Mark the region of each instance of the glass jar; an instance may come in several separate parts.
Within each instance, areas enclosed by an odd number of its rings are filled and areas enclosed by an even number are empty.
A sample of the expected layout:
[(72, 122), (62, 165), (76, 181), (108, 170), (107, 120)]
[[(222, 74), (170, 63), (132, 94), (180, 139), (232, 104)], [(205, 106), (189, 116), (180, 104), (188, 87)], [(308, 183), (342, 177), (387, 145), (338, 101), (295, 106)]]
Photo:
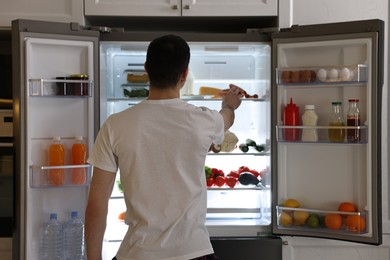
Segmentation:
[[(334, 142), (343, 142), (345, 138), (345, 124), (341, 111), (342, 102), (332, 102), (332, 114), (329, 123), (330, 128), (328, 130), (328, 137), (329, 141)], [(336, 128), (337, 126), (341, 126), (341, 128)]]

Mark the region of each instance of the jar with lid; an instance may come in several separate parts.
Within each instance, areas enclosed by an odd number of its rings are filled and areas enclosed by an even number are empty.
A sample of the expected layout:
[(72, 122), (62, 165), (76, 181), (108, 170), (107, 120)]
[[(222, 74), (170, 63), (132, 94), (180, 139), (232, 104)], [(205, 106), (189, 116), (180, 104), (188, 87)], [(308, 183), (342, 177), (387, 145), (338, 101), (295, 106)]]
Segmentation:
[(315, 105), (305, 105), (305, 110), (302, 116), (302, 125), (308, 127), (304, 127), (302, 131), (302, 141), (305, 142), (317, 142), (318, 140), (318, 135), (316, 127), (317, 126), (318, 116), (315, 111)]
[[(345, 123), (342, 114), (342, 102), (334, 101), (336, 102), (332, 102), (332, 114), (330, 118), (329, 125), (328, 134), (328, 138), (330, 142), (343, 142), (345, 138)], [(341, 127), (339, 128), (336, 127)]]
[(69, 80), (81, 81), (80, 82), (73, 82), (68, 84), (68, 85), (70, 88), (71, 89), (67, 92), (72, 94), (70, 95), (81, 96), (85, 96), (89, 95), (89, 83), (87, 82), (82, 82), (82, 81), (86, 81), (89, 79), (88, 75), (84, 74), (73, 74), (68, 77)]
[(360, 128), (359, 130), (360, 122), (360, 113), (358, 105), (360, 100), (356, 99), (350, 99), (349, 102), (349, 107), (347, 115), (347, 126), (353, 128), (348, 128), (347, 131), (347, 141), (350, 142), (359, 142), (361, 137), (360, 134)]

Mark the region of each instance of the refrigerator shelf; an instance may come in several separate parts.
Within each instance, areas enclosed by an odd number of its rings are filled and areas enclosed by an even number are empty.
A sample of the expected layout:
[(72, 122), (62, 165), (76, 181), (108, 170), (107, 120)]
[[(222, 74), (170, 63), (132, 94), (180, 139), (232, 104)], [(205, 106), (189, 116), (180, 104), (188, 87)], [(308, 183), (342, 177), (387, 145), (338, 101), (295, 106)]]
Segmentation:
[[(277, 214), (277, 224), (279, 228), (286, 229), (291, 229), (312, 232), (320, 232), (346, 234), (362, 234), (367, 233), (368, 213), (367, 211), (357, 212), (336, 211), (332, 210), (326, 210), (306, 208), (295, 208), (280, 206), (276, 206)], [(337, 229), (331, 229), (326, 226), (325, 221), (325, 217), (329, 214), (336, 215), (340, 215), (342, 220), (341, 226)], [(314, 222), (314, 223), (310, 221), (309, 217), (317, 217), (318, 221)], [(356, 217), (350, 217), (352, 220), (348, 220), (349, 216), (354, 216)], [(286, 221), (286, 216), (290, 219)], [(280, 219), (284, 218), (284, 220)]]
[(140, 88), (142, 87), (149, 88), (150, 84), (148, 83), (141, 83), (133, 82), (135, 83), (129, 82), (121, 84), (121, 87)]
[[(277, 125), (276, 128), (276, 140), (279, 142), (319, 143), (325, 143), (348, 144), (364, 144), (368, 143), (368, 126), (333, 126), (287, 126)], [(329, 140), (329, 134), (328, 136), (330, 130), (334, 130), (338, 132), (342, 130), (344, 137), (339, 141), (333, 141)], [(308, 141), (302, 140), (302, 134), (308, 134), (312, 136), (315, 131), (318, 138), (317, 141)], [(355, 134), (359, 136), (358, 140), (350, 143), (347, 139), (348, 131), (356, 132)]]
[(359, 64), (355, 65), (338, 66), (318, 67), (311, 67), (289, 68), (276, 68), (276, 80), (277, 84), (282, 85), (303, 85), (301, 84), (310, 85), (319, 85), (348, 84), (364, 83), (367, 82), (368, 76), (368, 66), (364, 64)]
[(270, 156), (270, 152), (269, 151), (261, 152), (249, 152), (245, 153), (241, 151), (235, 151), (231, 152), (217, 152), (219, 153), (210, 152), (209, 151), (208, 156), (228, 156), (232, 155), (237, 156), (237, 155), (244, 156), (242, 155), (253, 156)]
[(29, 96), (46, 96), (65, 97), (63, 96), (70, 97), (80, 96), (85, 97), (92, 97), (92, 92), (93, 80), (80, 80), (58, 79), (29, 79)]
[(82, 165), (75, 165), (53, 166), (38, 166), (34, 165), (30, 166), (30, 186), (33, 188), (52, 188), (67, 187), (86, 186), (90, 184), (91, 178), (92, 165), (88, 164), (84, 164)]

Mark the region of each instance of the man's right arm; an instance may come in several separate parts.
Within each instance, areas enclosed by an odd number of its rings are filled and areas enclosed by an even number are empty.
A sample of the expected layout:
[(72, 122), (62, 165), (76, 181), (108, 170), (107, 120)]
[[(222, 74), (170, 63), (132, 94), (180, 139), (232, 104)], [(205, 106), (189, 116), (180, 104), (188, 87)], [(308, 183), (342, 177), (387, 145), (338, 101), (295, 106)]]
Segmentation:
[(235, 85), (232, 84), (228, 86), (230, 87), (230, 88), (228, 92), (224, 95), (222, 103), (222, 107), (220, 111), (219, 111), (222, 116), (224, 120), (224, 131), (228, 130), (233, 124), (234, 122), (235, 117), (235, 113), (234, 111), (239, 107), (241, 103), (241, 99), (244, 95), (245, 92), (242, 89)]

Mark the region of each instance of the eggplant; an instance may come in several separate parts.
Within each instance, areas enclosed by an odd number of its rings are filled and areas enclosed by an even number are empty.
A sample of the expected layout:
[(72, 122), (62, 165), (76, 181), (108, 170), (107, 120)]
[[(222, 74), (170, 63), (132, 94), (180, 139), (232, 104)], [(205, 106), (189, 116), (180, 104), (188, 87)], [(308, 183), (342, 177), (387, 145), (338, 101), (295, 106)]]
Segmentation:
[(239, 183), (246, 186), (249, 185), (255, 185), (257, 186), (260, 182), (260, 181), (256, 176), (249, 172), (243, 172), (239, 175), (238, 179)]

